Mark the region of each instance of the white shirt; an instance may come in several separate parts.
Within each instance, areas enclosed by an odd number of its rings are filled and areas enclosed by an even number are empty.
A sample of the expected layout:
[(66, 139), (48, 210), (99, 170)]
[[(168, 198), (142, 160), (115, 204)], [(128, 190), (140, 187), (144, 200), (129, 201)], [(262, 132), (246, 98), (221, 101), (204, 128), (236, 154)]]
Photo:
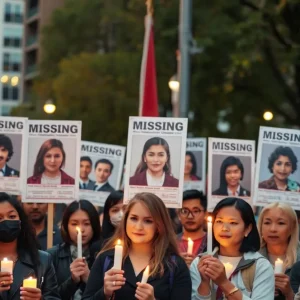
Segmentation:
[(82, 181), (80, 178), (79, 180), (80, 188), (84, 187), (83, 186), (84, 183), (86, 186), (86, 188), (89, 182), (89, 178), (87, 181)]
[(104, 181), (106, 182), (100, 183), (96, 182), (94, 189), (94, 190), (98, 190), (99, 189), (107, 183), (109, 181)]
[(163, 184), (165, 180), (165, 171), (162, 176), (162, 177), (159, 178), (153, 177), (148, 173), (148, 169), (146, 173), (147, 185), (150, 186), (163, 186)]
[(51, 184), (60, 185), (61, 183), (61, 172), (58, 176), (51, 178), (53, 177), (47, 177), (43, 172), (41, 179), (41, 184)]
[(233, 257), (223, 256), (219, 255), (218, 258), (223, 264), (225, 267), (226, 273), (226, 277), (229, 278), (236, 268), (242, 257), (243, 256), (237, 257)]
[(227, 190), (228, 196), (239, 196), (240, 189), (240, 185), (239, 185), (235, 193), (233, 193), (228, 187)]

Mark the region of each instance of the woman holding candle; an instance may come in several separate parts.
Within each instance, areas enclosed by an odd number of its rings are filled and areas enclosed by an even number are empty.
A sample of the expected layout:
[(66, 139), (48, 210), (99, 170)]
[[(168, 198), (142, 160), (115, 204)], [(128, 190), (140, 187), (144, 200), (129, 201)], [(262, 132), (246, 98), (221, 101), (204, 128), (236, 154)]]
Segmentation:
[[(216, 256), (208, 255), (203, 255), (201, 258), (197, 257), (192, 263), (190, 269), (192, 280), (192, 300), (208, 299), (216, 293), (216, 299), (223, 299), (224, 296), (230, 300), (262, 299), (267, 300), (273, 299), (274, 289), (274, 281), (269, 279), (273, 277), (273, 271), (271, 266), (267, 259), (257, 252), (260, 247), (260, 240), (251, 206), (245, 201), (238, 198), (231, 197), (224, 199), (217, 204), (212, 214), (213, 220), (213, 246), (219, 247), (219, 252)], [(247, 278), (253, 282), (245, 282), (244, 272), (254, 275)]]
[[(62, 236), (64, 243), (56, 246), (47, 251), (52, 255), (54, 267), (56, 272), (59, 284), (59, 292), (63, 300), (74, 299), (81, 299), (95, 256), (95, 252), (100, 251), (100, 224), (97, 210), (95, 208), (88, 200), (80, 200), (79, 202), (75, 201), (70, 204), (66, 209), (63, 216), (61, 230)], [(77, 244), (79, 240), (80, 245)]]
[(272, 203), (264, 208), (261, 213), (258, 220), (258, 228), (261, 239), (261, 246), (260, 253), (268, 259), (274, 267), (276, 264), (276, 260), (279, 259), (282, 261), (282, 272), (275, 274), (276, 299), (292, 299), (294, 296), (289, 279), (290, 272), (291, 268), (295, 262), (300, 260), (300, 251), (298, 237), (298, 222), (296, 213), (289, 205), (282, 203)]
[[(47, 300), (56, 300), (60, 299), (57, 288), (57, 283), (55, 274), (50, 255), (45, 252), (38, 250), (35, 234), (20, 204), (17, 200), (13, 199), (6, 193), (0, 193), (0, 259), (1, 263), (0, 280), (0, 299), (11, 300), (38, 300), (42, 299)], [(13, 261), (9, 273), (6, 265), (1, 262)], [(36, 283), (33, 287), (28, 287), (27, 283)], [(3, 265), (7, 268), (2, 271)], [(31, 276), (31, 281), (27, 278)], [(25, 278), (25, 284), (22, 283)]]
[[(108, 242), (100, 253), (93, 266), (83, 298), (83, 300), (92, 300), (109, 299), (113, 296), (115, 300), (131, 299), (146, 300), (152, 300), (156, 299), (165, 300), (187, 300), (191, 299), (191, 282), (188, 268), (178, 252), (175, 233), (171, 230), (172, 224), (167, 210), (162, 200), (153, 194), (147, 193), (139, 193), (129, 203), (127, 207), (121, 224), (118, 228), (114, 236)], [(149, 266), (149, 275), (147, 283), (142, 283), (142, 277), (147, 266)], [(115, 264), (118, 259), (123, 263), (122, 270), (120, 270), (121, 265)], [(114, 245), (118, 239), (122, 242), (122, 245)]]

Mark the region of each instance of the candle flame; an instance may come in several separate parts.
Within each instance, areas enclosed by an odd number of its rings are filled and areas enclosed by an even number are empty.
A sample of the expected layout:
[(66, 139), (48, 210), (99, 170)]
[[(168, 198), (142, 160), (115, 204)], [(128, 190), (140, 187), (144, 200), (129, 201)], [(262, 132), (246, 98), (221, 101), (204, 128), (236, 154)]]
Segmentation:
[(188, 238), (189, 243), (191, 240), (192, 242), (191, 238)]
[(28, 279), (28, 280), (32, 280), (33, 278), (31, 275)]
[(81, 232), (80, 226), (79, 228), (77, 225), (76, 229), (78, 233)]
[(279, 258), (277, 258), (276, 262), (279, 263), (283, 263), (283, 261)]
[(209, 216), (207, 217), (207, 221), (211, 223), (212, 222), (212, 218), (213, 217)]
[(9, 259), (5, 257), (4, 259), (3, 257), (3, 261), (7, 262), (8, 260)]
[(119, 238), (117, 241), (117, 245), (121, 245), (121, 240)]

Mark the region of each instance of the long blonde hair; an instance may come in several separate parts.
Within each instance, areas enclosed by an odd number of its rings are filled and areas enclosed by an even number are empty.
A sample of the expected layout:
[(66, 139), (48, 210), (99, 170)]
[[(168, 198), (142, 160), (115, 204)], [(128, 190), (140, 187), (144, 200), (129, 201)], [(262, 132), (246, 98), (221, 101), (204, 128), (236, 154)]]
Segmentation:
[(284, 263), (284, 268), (290, 268), (296, 262), (297, 256), (297, 249), (299, 246), (299, 233), (297, 216), (295, 212), (292, 207), (287, 204), (283, 203), (276, 202), (266, 206), (261, 212), (259, 216), (258, 223), (258, 230), (260, 235), (261, 243), (261, 248), (265, 247), (267, 248), (266, 242), (263, 238), (262, 234), (262, 230), (263, 220), (266, 213), (274, 208), (280, 208), (283, 212), (287, 214), (290, 224), (290, 230), (291, 234), (288, 240), (288, 245), (286, 253), (286, 257)]
[(114, 235), (110, 239), (103, 248), (99, 254), (114, 248), (116, 241), (120, 239), (123, 245), (123, 262), (129, 254), (131, 246), (131, 241), (126, 232), (126, 225), (129, 214), (133, 206), (138, 203), (141, 203), (148, 208), (156, 226), (156, 233), (153, 239), (152, 244), (153, 252), (149, 263), (150, 269), (150, 275), (154, 275), (158, 274), (163, 277), (164, 271), (164, 264), (165, 262), (169, 268), (172, 264), (171, 255), (179, 255), (176, 237), (170, 217), (166, 207), (161, 199), (152, 193), (139, 193), (130, 201), (127, 207), (122, 220)]

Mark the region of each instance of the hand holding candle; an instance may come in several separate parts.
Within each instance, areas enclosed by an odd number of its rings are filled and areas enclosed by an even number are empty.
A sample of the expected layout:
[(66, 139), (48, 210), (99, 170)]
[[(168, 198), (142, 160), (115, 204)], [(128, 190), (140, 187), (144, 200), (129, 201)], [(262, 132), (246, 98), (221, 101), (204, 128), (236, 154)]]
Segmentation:
[(143, 277), (142, 278), (141, 283), (147, 283), (149, 276), (149, 265), (148, 265), (143, 273)]
[(193, 249), (194, 243), (192, 239), (190, 238), (188, 238), (188, 247), (187, 254), (192, 255), (193, 253)]
[(77, 236), (77, 258), (82, 258), (82, 234), (81, 229), (80, 227), (76, 227), (77, 233), (78, 231)]
[(207, 218), (207, 254), (212, 254), (212, 217), (210, 216), (208, 217)]
[(7, 272), (11, 274), (13, 274), (13, 261), (11, 261), (6, 258), (4, 258), (1, 262), (1, 272)]
[(115, 247), (114, 262), (114, 266), (113, 268), (118, 270), (122, 270), (122, 266), (123, 252), (123, 245), (122, 247), (121, 242), (119, 238)]
[(275, 264), (274, 273), (277, 274), (283, 273), (283, 262), (280, 258), (277, 258), (276, 262), (275, 260)]
[(32, 288), (37, 288), (37, 279), (32, 277), (30, 277), (28, 278), (23, 280), (23, 287)]

